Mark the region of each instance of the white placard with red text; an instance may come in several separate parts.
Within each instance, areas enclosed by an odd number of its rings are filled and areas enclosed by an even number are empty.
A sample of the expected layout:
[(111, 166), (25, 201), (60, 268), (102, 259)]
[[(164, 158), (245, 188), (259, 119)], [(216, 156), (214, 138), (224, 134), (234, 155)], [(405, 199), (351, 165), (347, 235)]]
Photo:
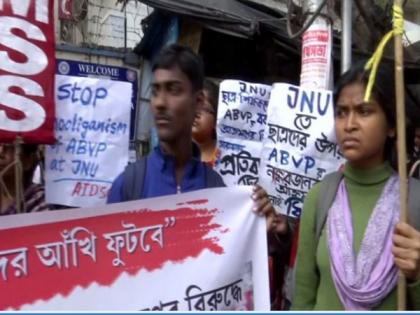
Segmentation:
[(302, 88), (317, 89), (332, 89), (332, 57), (331, 53), (332, 41), (332, 28), (330, 23), (324, 18), (317, 18), (303, 35), (302, 42), (302, 63), (300, 79), (300, 85)]
[(55, 126), (57, 141), (55, 145), (46, 147), (45, 161), (46, 199), (48, 203), (80, 207), (84, 207), (105, 204), (108, 192), (114, 179), (122, 172), (128, 161), (130, 118), (132, 83), (111, 80), (61, 75), (56, 75), (56, 94), (57, 114)]
[(252, 191), (250, 187), (234, 187), (201, 190), (195, 192), (104, 206), (97, 208), (76, 209), (8, 216), (0, 220), (0, 239), (9, 241), (0, 243), (0, 310), (105, 310), (109, 311), (162, 310), (248, 310), (269, 311), (269, 297), (266, 228), (265, 220), (252, 212), (253, 202), (250, 197)]
[(54, 121), (54, 84), (55, 62), (54, 5), (54, 0), (1, 0), (0, 5), (0, 135), (0, 142), (11, 142), (18, 137), (22, 138), (25, 143), (54, 143), (53, 125)]

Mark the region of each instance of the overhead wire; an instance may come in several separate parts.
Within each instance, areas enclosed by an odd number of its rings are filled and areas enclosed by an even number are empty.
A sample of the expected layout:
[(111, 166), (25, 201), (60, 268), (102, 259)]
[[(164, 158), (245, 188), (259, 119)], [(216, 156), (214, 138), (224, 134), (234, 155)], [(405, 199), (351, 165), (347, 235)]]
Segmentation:
[(290, 19), (291, 11), (291, 4), (293, 0), (288, 0), (287, 5), (287, 11), (288, 9), (287, 16), (287, 32), (290, 38), (293, 39), (300, 36), (310, 27), (317, 17), (321, 16), (321, 12), (327, 3), (328, 0), (323, 0), (323, 1), (313, 13), (311, 13), (311, 17), (306, 21), (301, 29), (295, 33), (291, 30), (291, 23)]

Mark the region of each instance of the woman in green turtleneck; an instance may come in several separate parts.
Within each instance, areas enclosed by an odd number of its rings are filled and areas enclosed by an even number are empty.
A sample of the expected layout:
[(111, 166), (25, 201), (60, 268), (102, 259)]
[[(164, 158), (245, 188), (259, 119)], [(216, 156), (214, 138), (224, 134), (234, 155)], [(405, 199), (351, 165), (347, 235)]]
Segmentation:
[(408, 280), (407, 294), (409, 307), (413, 309), (420, 309), (420, 232), (408, 224), (398, 223), (399, 205), (399, 185), (398, 176), (388, 162), (395, 147), (395, 109), (394, 76), (392, 69), (380, 65), (371, 98), (368, 94), (365, 102), (365, 90), (369, 74), (361, 64), (352, 68), (340, 78), (334, 94), (336, 135), (341, 150), (347, 161), (343, 171), (343, 179), (340, 183), (334, 200), (328, 212), (327, 220), (318, 240), (315, 232), (317, 199), (324, 197), (319, 195), (319, 184), (313, 187), (306, 197), (301, 220), (296, 272), (296, 282), (293, 305), (294, 310), (397, 310), (396, 282), (398, 269), (402, 271)]

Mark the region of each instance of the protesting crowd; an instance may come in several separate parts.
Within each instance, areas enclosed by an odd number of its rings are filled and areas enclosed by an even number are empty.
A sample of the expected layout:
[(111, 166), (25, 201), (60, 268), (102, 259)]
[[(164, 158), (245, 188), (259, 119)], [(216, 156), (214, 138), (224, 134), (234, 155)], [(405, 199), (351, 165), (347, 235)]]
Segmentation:
[[(310, 124), (316, 121), (315, 114), (294, 119), (295, 131), (272, 123), (271, 108), (282, 105), (266, 98), (265, 109), (267, 122), (260, 124), (267, 127), (265, 137), (253, 131), (255, 113), (236, 114), (251, 124), (247, 136), (260, 145), (270, 143), (267, 162), (262, 159), (254, 163), (268, 175), (268, 182), (241, 178), (248, 189), (240, 202), (249, 202), (251, 217), (242, 227), (249, 227), (264, 220), (263, 248), (257, 248), (267, 269), (263, 285), (269, 289), (270, 310), (396, 310), (398, 306), (398, 281), (401, 276), (406, 280), (405, 294), (407, 310), (420, 310), (420, 121), (416, 121), (417, 109), (407, 103), (405, 116), (408, 220), (401, 220), (400, 176), (398, 164), (397, 117), (394, 66), (383, 60), (375, 71), (363, 60), (353, 64), (335, 83), (331, 96), (331, 127), (335, 139), (318, 138), (313, 152), (334, 152), (334, 166), (323, 166), (322, 155), (304, 156), (299, 160), (281, 144), (296, 142), (296, 151), (306, 152)], [(246, 142), (229, 140), (225, 135), (234, 133), (246, 125), (231, 127), (224, 125), (233, 112), (225, 112), (219, 106), (227, 106), (228, 94), (220, 81), (207, 77), (201, 57), (184, 44), (170, 44), (160, 50), (153, 62), (150, 105), (158, 141), (146, 154), (120, 168), (99, 138), (99, 146), (74, 149), (73, 169), (83, 168), (83, 154), (94, 156), (109, 154), (109, 161), (99, 169), (119, 170), (109, 183), (109, 190), (96, 190), (103, 193), (103, 206), (109, 219), (118, 213), (137, 214), (139, 222), (150, 225), (143, 230), (126, 219), (114, 219), (124, 228), (125, 236), (118, 239), (118, 233), (101, 233), (108, 241), (106, 248), (117, 255), (112, 261), (113, 267), (122, 267), (127, 277), (135, 273), (123, 258), (123, 247), (131, 256), (139, 246), (147, 254), (153, 247), (146, 243), (147, 231), (156, 227), (152, 211), (146, 210), (158, 200), (160, 209), (167, 212), (169, 199), (149, 199), (176, 196), (203, 190), (201, 200), (197, 197), (190, 203), (174, 199), (174, 204), (184, 212), (195, 202), (197, 219), (203, 219), (211, 189), (219, 194), (216, 199), (221, 205), (236, 188), (226, 177), (240, 173), (244, 164), (236, 164), (237, 173), (222, 169), (234, 159), (226, 156), (226, 147), (240, 152), (232, 155), (248, 160), (246, 168), (258, 176), (258, 170), (253, 171), (252, 157), (244, 149)], [(89, 205), (77, 206), (60, 200), (60, 193), (54, 192), (53, 198), (47, 198), (45, 174), (51, 160), (44, 159), (49, 150), (59, 152), (61, 138), (47, 146), (19, 140), (12, 142), (0, 138), (0, 225), (0, 231), (20, 227), (30, 228), (32, 224), (62, 223), (67, 213), (73, 213), (68, 220), (89, 219)], [(239, 252), (246, 252), (254, 239), (234, 225), (222, 229), (219, 223), (193, 225), (194, 217), (185, 216), (192, 224), (185, 224), (185, 231), (205, 230), (206, 237), (200, 240), (211, 253), (224, 254), (221, 237), (211, 234), (212, 229), (220, 229), (220, 235), (234, 232), (242, 236), (234, 240)], [(214, 298), (206, 300), (211, 310), (223, 310), (222, 299), (227, 309), (234, 299), (243, 302), (242, 309), (250, 310), (257, 307), (247, 295), (247, 276), (205, 294)], [(96, 263), (101, 257), (85, 244), (99, 238), (80, 225), (73, 230), (61, 225), (63, 244), (79, 244), (82, 254)], [(29, 258), (39, 257), (45, 266), (63, 269), (83, 264), (70, 255), (51, 260), (53, 243), (34, 245), (38, 252)], [(5, 257), (13, 251), (7, 247), (8, 240), (2, 239), (3, 246), (0, 250), (0, 292), (6, 292), (11, 268), (18, 268), (24, 278), (29, 272), (14, 261), (8, 265)], [(203, 306), (205, 295), (201, 285), (189, 285), (185, 295), (190, 310), (209, 310)], [(150, 239), (163, 248), (166, 230), (182, 224), (168, 215), (168, 220)], [(172, 253), (170, 274), (176, 276), (178, 265), (203, 253), (191, 245), (191, 253), (182, 257)], [(246, 208), (227, 202), (222, 212), (230, 212), (241, 218), (250, 214), (241, 212)], [(151, 260), (144, 263), (146, 276), (168, 262)], [(285, 165), (286, 160), (303, 170), (301, 175), (268, 164)], [(92, 193), (92, 187), (75, 185), (71, 196)], [(201, 303), (193, 304), (192, 288), (201, 291)], [(109, 92), (97, 92), (93, 110)], [(103, 127), (109, 137), (119, 132), (113, 127)], [(76, 243), (76, 232), (88, 233), (85, 239)], [(95, 276), (100, 268), (93, 265), (86, 272)], [(242, 298), (237, 298), (236, 285), (241, 282)], [(2, 301), (1, 306), (13, 308), (20, 305)], [(59, 87), (62, 98), (66, 98), (66, 84)], [(297, 96), (293, 107), (288, 93), (289, 108), (298, 108)], [(85, 218), (77, 209), (86, 207), (88, 212)], [(318, 103), (318, 114), (327, 116), (326, 112)], [(159, 299), (160, 306), (153, 310), (164, 310), (165, 302)], [(224, 270), (220, 269), (212, 278), (222, 277)], [(114, 279), (105, 280), (99, 283), (108, 286)], [(296, 185), (299, 176), (302, 183), (307, 179), (309, 184)], [(88, 282), (79, 282), (81, 288), (88, 288)], [(289, 94), (299, 87), (287, 86)], [(56, 161), (55, 170), (66, 164)], [(315, 169), (318, 165), (316, 179), (310, 176)], [(65, 122), (69, 130), (77, 124)], [(60, 292), (65, 296), (73, 291), (68, 289)], [(132, 210), (131, 205), (142, 208), (137, 212)], [(71, 142), (66, 145), (66, 152), (71, 151)], [(282, 194), (290, 195), (290, 199), (281, 199)], [(263, 271), (252, 269), (253, 276)], [(246, 96), (243, 89), (236, 97)], [(132, 238), (134, 232), (139, 233), (140, 238)], [(283, 119), (293, 120), (284, 112)], [(206, 274), (204, 265), (198, 273)], [(55, 180), (54, 185), (69, 179)], [(86, 133), (95, 130), (83, 127)], [(54, 294), (47, 294), (43, 298), (51, 298)], [(280, 140), (287, 133), (287, 141)], [(271, 97), (277, 93), (274, 86)], [(126, 204), (129, 210), (121, 212)], [(215, 294), (218, 289), (224, 296)], [(83, 134), (83, 141), (90, 142)], [(20, 296), (17, 290), (12, 296)]]
[[(340, 170), (327, 176), (310, 190), (305, 200), (299, 230), (298, 252), (293, 297), (292, 308), (296, 310), (359, 309), (396, 309), (396, 282), (399, 270), (407, 277), (409, 303), (415, 309), (420, 309), (420, 217), (419, 182), (410, 179), (409, 191), (410, 223), (399, 223), (399, 187), (395, 164), (396, 150), (395, 103), (392, 68), (380, 66), (370, 101), (364, 102), (368, 73), (360, 63), (354, 66), (339, 79), (334, 91), (335, 129), (340, 149), (347, 161)], [(131, 164), (116, 178), (108, 195), (108, 203), (113, 203), (182, 193), (201, 189), (225, 186), (222, 177), (212, 169), (218, 154), (216, 143), (216, 122), (218, 94), (215, 84), (205, 80), (201, 60), (187, 47), (172, 45), (163, 50), (153, 67), (154, 76), (151, 103), (160, 144), (150, 154)], [(54, 205), (46, 205), (42, 185), (32, 182), (35, 168), (39, 165), (41, 151), (36, 145), (22, 145), (20, 156), (23, 183), (21, 192), (16, 187), (15, 148), (13, 144), (2, 144), (0, 153), (2, 177), (1, 186), (1, 215), (17, 214), (17, 203), (21, 204), (21, 213), (56, 209)], [(279, 271), (272, 268), (285, 268), (285, 257), (290, 257), (290, 241), (297, 232), (284, 215), (277, 214), (265, 190), (256, 184), (253, 190), (254, 210), (257, 215), (266, 215), (269, 247), (274, 257), (279, 256), (283, 264), (273, 264), (270, 272), (276, 275)], [(407, 128), (413, 128), (416, 137), (407, 143), (412, 153), (410, 161), (418, 158), (419, 132), (414, 123)]]

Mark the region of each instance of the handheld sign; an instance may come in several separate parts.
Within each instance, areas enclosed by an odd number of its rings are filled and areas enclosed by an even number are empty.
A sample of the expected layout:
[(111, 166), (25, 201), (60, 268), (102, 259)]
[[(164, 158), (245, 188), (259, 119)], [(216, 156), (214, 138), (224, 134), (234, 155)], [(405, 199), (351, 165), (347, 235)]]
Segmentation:
[(226, 187), (168, 196), (91, 208), (7, 216), (0, 221), (0, 239), (9, 241), (0, 243), (0, 310), (55, 310), (78, 310), (89, 311), (96, 310), (119, 311), (158, 310), (203, 311), (226, 310), (249, 310), (268, 311), (270, 307), (269, 299), (266, 228), (265, 219), (257, 216), (251, 210), (254, 204), (250, 197), (252, 192), (250, 187)]
[(258, 181), (261, 149), (267, 117), (267, 110), (270, 97), (271, 87), (266, 85), (233, 80), (225, 80), (220, 85), (217, 125), (218, 148), (220, 155), (216, 163), (215, 168), (222, 176), (224, 181), (228, 186), (233, 185), (255, 185)]
[(271, 200), (278, 211), (289, 216), (300, 218), (304, 198), (311, 187), (327, 174), (338, 169), (343, 159), (335, 140), (333, 99), (330, 91), (304, 89), (288, 84), (274, 84), (268, 109), (268, 116), (263, 148), (261, 155), (260, 182), (267, 191)]
[(105, 204), (108, 192), (113, 181), (124, 168), (128, 160), (128, 143), (132, 85), (126, 82), (69, 76), (57, 75), (56, 79), (57, 93), (56, 91), (57, 113), (55, 127), (57, 143), (46, 148), (46, 199), (49, 203), (80, 207)]
[(54, 143), (53, 125), (55, 108), (54, 101), (55, 46), (53, 8), (53, 0), (2, 0), (0, 4), (0, 132), (1, 142), (11, 142), (20, 137), (27, 143)]
[(86, 77), (105, 79), (127, 82), (132, 84), (131, 110), (130, 125), (130, 140), (134, 140), (135, 136), (136, 117), (137, 105), (138, 74), (136, 70), (115, 66), (71, 60), (57, 59), (56, 69), (58, 74), (64, 75)]

